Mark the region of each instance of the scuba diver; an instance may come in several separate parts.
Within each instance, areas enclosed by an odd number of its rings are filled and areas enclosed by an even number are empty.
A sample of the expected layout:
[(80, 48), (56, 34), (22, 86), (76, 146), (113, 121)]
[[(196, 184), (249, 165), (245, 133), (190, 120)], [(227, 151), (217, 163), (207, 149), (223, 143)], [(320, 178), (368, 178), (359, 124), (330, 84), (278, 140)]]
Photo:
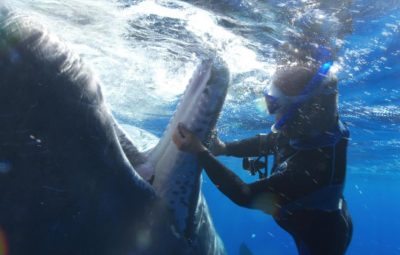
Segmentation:
[[(275, 116), (275, 121), (269, 134), (260, 134), (254, 137), (225, 144), (217, 138), (211, 152), (185, 125), (180, 122), (172, 137), (178, 149), (197, 155), (202, 166), (213, 183), (233, 202), (243, 207), (260, 210), (272, 216), (279, 226), (292, 235), (300, 255), (340, 255), (345, 253), (352, 236), (352, 222), (343, 193), (346, 171), (346, 155), (349, 132), (345, 125), (339, 120), (337, 105), (337, 79), (329, 70), (333, 62), (326, 62), (318, 68), (307, 66), (289, 66), (278, 69), (274, 75), (272, 82), (264, 91), (268, 113)], [(243, 157), (249, 157), (273, 155), (274, 160), (270, 176), (260, 176), (260, 180), (248, 184), (243, 182), (235, 173), (228, 169), (214, 157), (220, 155)]]

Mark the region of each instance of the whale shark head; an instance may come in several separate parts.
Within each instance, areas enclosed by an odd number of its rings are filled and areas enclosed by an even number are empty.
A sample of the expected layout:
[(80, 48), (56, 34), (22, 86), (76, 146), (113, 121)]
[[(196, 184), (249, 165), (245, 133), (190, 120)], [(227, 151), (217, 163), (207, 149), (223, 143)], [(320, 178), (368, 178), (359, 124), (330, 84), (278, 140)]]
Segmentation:
[(119, 131), (102, 96), (100, 82), (82, 60), (57, 38), (33, 22), (0, 12), (0, 225), (0, 229), (7, 237), (11, 254), (25, 254), (35, 250), (37, 254), (193, 254), (194, 249), (189, 240), (209, 250), (199, 254), (223, 254), (223, 248), (212, 225), (205, 202), (200, 193), (200, 168), (195, 155), (179, 152), (171, 140), (171, 135), (178, 122), (183, 122), (204, 141), (215, 125), (225, 97), (229, 79), (227, 69), (217, 60), (203, 61), (195, 71), (179, 106), (159, 143), (142, 161), (154, 167), (154, 181), (152, 186), (141, 178), (129, 160), (129, 156), (119, 136)]
[[(7, 241), (11, 254), (161, 254), (160, 250), (167, 249), (173, 254), (178, 254), (185, 250), (185, 242), (181, 242), (171, 230), (169, 213), (150, 185), (137, 174), (127, 160), (113, 128), (113, 119), (102, 97), (100, 82), (89, 68), (61, 41), (30, 19), (23, 18), (0, 12), (0, 166), (0, 228)], [(160, 240), (171, 242), (165, 245)]]

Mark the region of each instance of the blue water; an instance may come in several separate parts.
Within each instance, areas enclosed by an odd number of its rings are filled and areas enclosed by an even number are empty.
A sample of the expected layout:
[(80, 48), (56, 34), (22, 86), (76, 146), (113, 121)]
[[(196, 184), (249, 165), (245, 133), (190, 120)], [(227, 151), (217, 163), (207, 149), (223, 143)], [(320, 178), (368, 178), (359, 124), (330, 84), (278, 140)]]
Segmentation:
[[(400, 44), (400, 2), (387, 3), (392, 8), (373, 6), (367, 7), (367, 2), (360, 1), (351, 7), (366, 12), (355, 14), (353, 18), (353, 32), (345, 37), (346, 42), (339, 52), (338, 57), (342, 63), (342, 68), (339, 73), (340, 81), (340, 110), (342, 119), (350, 125), (351, 139), (348, 155), (348, 172), (345, 193), (353, 219), (354, 229), (352, 241), (347, 253), (352, 255), (365, 254), (400, 254), (400, 203), (398, 197), (400, 193), (399, 159), (400, 151)], [(297, 254), (295, 245), (290, 236), (276, 225), (272, 219), (260, 212), (239, 208), (222, 195), (205, 176), (204, 191), (208, 200), (215, 224), (225, 242), (229, 254), (238, 254), (240, 244), (244, 242), (254, 254)], [(268, 131), (268, 125), (264, 129), (248, 130), (230, 130), (225, 133), (224, 140), (237, 139)], [(241, 169), (241, 160), (225, 157), (220, 159), (244, 179), (250, 182), (256, 180)], [(251, 117), (236, 116), (236, 120), (230, 119), (226, 121), (240, 122), (242, 118), (251, 123)]]
[[(400, 44), (400, 1), (380, 3), (361, 1), (355, 1), (347, 6), (352, 17), (351, 32), (343, 33), (344, 44), (337, 50), (337, 61), (341, 67), (338, 74), (340, 81), (340, 113), (343, 120), (349, 124), (351, 135), (348, 156), (348, 172), (345, 193), (353, 220), (354, 227), (353, 238), (347, 253), (351, 255), (400, 254), (400, 203), (398, 197), (400, 193), (400, 173), (398, 169), (400, 165)], [(216, 227), (222, 238), (229, 254), (238, 254), (240, 244), (245, 243), (254, 254), (288, 255), (297, 254), (295, 244), (289, 235), (277, 226), (271, 217), (260, 212), (238, 207), (221, 194), (204, 174), (203, 190), (206, 196)], [(258, 86), (269, 76), (262, 71), (254, 69), (250, 71), (234, 73), (232, 87), (218, 125), (221, 138), (226, 141), (248, 137), (261, 132), (268, 132), (272, 122), (265, 114), (257, 109)], [(194, 1), (198, 5), (215, 15), (228, 14), (237, 22), (229, 28), (235, 33), (245, 33), (260, 60), (266, 62), (275, 61), (270, 49), (264, 45), (273, 44), (278, 40), (284, 40), (277, 29), (267, 33), (268, 28), (286, 27), (288, 17), (271, 21), (270, 13), (261, 10), (275, 11), (274, 15), (281, 15), (278, 10), (257, 1), (224, 1), (217, 3)], [(249, 182), (257, 180), (241, 169), (241, 159), (221, 157), (221, 161), (246, 181)], [(157, 126), (163, 126), (163, 122), (152, 120), (143, 126), (155, 128), (154, 133), (160, 132)], [(252, 25), (244, 32), (241, 22)], [(293, 8), (299, 8), (295, 3)]]
[[(345, 194), (353, 220), (354, 229), (352, 242), (346, 254), (363, 254), (367, 255), (380, 254), (400, 254), (399, 236), (400, 222), (400, 207), (397, 197), (400, 192), (399, 184), (400, 180), (399, 176), (385, 175), (357, 174), (349, 173), (347, 178)], [(215, 224), (224, 241), (229, 254), (238, 254), (240, 244), (244, 242), (255, 254), (297, 255), (295, 244), (289, 235), (278, 226), (271, 218), (260, 212), (239, 208), (220, 193), (206, 177), (203, 190), (204, 190), (214, 219)], [(244, 179), (250, 181), (255, 179), (240, 169), (241, 161), (224, 158), (223, 162), (232, 169), (236, 169), (238, 174)], [(350, 159), (349, 165), (353, 164)]]
[[(339, 108), (342, 119), (349, 125), (351, 134), (348, 156), (348, 171), (345, 192), (354, 224), (353, 238), (347, 253), (351, 255), (400, 255), (400, 170), (400, 32), (400, 1), (345, 0), (325, 1), (303, 0), (280, 1), (232, 0), (211, 1), (207, 0), (179, 1), (122, 0), (116, 1), (99, 0), (95, 1), (73, 0), (66, 2), (40, 0), (36, 1), (12, 0), (12, 4), (30, 15), (34, 15), (52, 31), (68, 42), (98, 73), (104, 84), (103, 92), (115, 115), (120, 122), (137, 126), (158, 136), (162, 134), (182, 94), (192, 71), (200, 59), (218, 55), (226, 61), (232, 74), (232, 83), (217, 127), (221, 138), (226, 141), (248, 137), (261, 132), (268, 132), (272, 122), (260, 105), (261, 91), (269, 81), (276, 65), (290, 55), (278, 47), (285, 42), (294, 40), (290, 34), (331, 47), (335, 55), (339, 81)], [(204, 174), (203, 188), (216, 227), (222, 238), (229, 254), (238, 254), (240, 244), (245, 243), (254, 254), (296, 254), (296, 249), (291, 237), (274, 223), (271, 217), (260, 212), (238, 207), (221, 194)], [(241, 169), (241, 159), (221, 157), (221, 161), (248, 182), (256, 180)], [(316, 21), (309, 16), (322, 18), (318, 26), (309, 25)], [(338, 20), (329, 20), (333, 12), (337, 12)]]

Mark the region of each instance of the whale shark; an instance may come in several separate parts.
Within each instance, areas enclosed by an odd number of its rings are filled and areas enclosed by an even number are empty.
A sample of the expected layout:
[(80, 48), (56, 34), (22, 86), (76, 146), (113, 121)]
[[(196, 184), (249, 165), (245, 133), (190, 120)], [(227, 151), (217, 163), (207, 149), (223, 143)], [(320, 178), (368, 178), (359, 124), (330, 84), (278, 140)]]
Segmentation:
[(101, 82), (83, 60), (56, 36), (28, 17), (20, 16), (2, 7), (0, 11), (0, 236), (8, 254), (116, 254), (225, 254), (224, 246), (214, 227), (205, 199), (201, 191), (201, 169), (196, 156), (177, 150), (170, 137), (178, 122), (183, 122), (205, 143), (215, 126), (226, 95), (230, 80), (229, 72), (222, 60), (218, 58), (201, 60), (193, 74), (179, 105), (164, 133), (155, 147), (145, 151), (138, 150), (136, 143), (112, 115), (101, 90)]

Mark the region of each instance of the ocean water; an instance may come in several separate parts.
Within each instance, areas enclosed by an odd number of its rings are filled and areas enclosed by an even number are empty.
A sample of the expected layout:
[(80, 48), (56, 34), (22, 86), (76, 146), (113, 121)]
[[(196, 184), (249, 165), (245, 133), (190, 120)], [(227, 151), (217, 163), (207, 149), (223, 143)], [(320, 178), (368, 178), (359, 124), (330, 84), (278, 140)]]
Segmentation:
[[(263, 132), (268, 132), (273, 120), (265, 112), (262, 102), (262, 90), (270, 81), (276, 66), (285, 62), (293, 62), (296, 54), (282, 49), (285, 44), (297, 45), (299, 54), (306, 53), (315, 43), (330, 48), (335, 60), (334, 68), (339, 78), (339, 104), (341, 117), (349, 126), (351, 134), (348, 156), (348, 171), (345, 193), (353, 219), (354, 229), (353, 237), (347, 255), (400, 254), (400, 203), (398, 197), (400, 193), (400, 61), (400, 1), (345, 0), (329, 1), (302, 0), (284, 1), (226, 0), (217, 1), (201, 0), (188, 1), (112, 0), (71, 0), (67, 1), (49, 0), (8, 0), (9, 4), (21, 12), (33, 17), (70, 44), (101, 78), (106, 99), (117, 119), (124, 124), (138, 127), (160, 137), (172, 114), (194, 69), (201, 59), (217, 55), (225, 60), (231, 72), (232, 80), (226, 101), (217, 126), (220, 137), (227, 141), (244, 138)], [(204, 175), (203, 190), (207, 199), (215, 225), (225, 244), (228, 254), (239, 254), (239, 246), (244, 243), (255, 254), (296, 254), (296, 248), (289, 235), (279, 228), (268, 215), (236, 206), (219, 192)], [(220, 160), (248, 182), (257, 180), (241, 169), (241, 160), (222, 156)], [(137, 137), (145, 148), (152, 142), (150, 136), (138, 134)]]

